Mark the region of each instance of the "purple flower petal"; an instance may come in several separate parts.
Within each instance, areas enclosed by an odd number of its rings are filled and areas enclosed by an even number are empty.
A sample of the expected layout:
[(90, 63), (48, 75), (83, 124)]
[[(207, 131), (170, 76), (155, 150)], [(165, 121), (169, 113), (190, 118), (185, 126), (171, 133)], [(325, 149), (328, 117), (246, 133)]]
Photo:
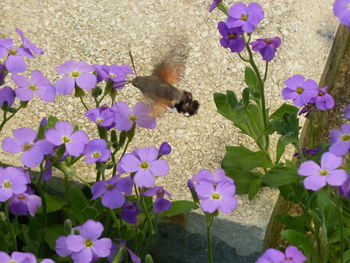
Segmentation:
[(156, 176), (166, 176), (168, 174), (169, 170), (169, 166), (167, 162), (168, 161), (162, 160), (156, 160), (151, 163), (150, 169), (152, 173)]
[(85, 238), (85, 239), (89, 239), (93, 241), (97, 240), (102, 234), (103, 230), (103, 225), (99, 222), (91, 220), (88, 220), (81, 226), (80, 231), (81, 236)]
[(145, 170), (141, 169), (137, 171), (134, 177), (134, 181), (137, 186), (140, 187), (152, 187), (155, 183), (155, 178), (149, 170)]
[(327, 175), (326, 176), (326, 180), (329, 185), (335, 186), (339, 186), (343, 184), (346, 180), (348, 177), (346, 171), (341, 169), (335, 169), (337, 170), (333, 170)]
[(92, 250), (88, 248), (84, 248), (78, 252), (73, 252), (71, 256), (74, 261), (74, 263), (83, 263), (88, 262), (90, 263), (93, 259), (93, 257)]
[(321, 166), (323, 169), (332, 170), (338, 168), (342, 163), (343, 159), (342, 157), (338, 157), (334, 154), (330, 152), (327, 152), (323, 154), (321, 158)]
[(85, 241), (83, 237), (79, 235), (70, 235), (66, 237), (66, 241), (67, 249), (72, 251), (73, 252), (78, 252), (85, 248), (85, 246), (84, 241)]
[(115, 188), (115, 189), (108, 191), (106, 191), (102, 199), (102, 204), (106, 207), (107, 207), (111, 209), (115, 209), (123, 206), (123, 205), (125, 201), (125, 197), (119, 190)]
[(102, 238), (94, 242), (93, 250), (95, 254), (99, 257), (106, 257), (110, 254), (110, 250), (112, 246), (112, 242), (111, 239), (107, 238)]
[(90, 90), (96, 87), (97, 82), (97, 78), (96, 75), (89, 73), (83, 73), (82, 75), (77, 78), (76, 77), (76, 82), (79, 87), (86, 90)]
[(66, 95), (71, 94), (74, 88), (75, 83), (74, 79), (68, 76), (64, 76), (64, 77), (60, 79), (57, 81), (55, 86), (58, 93), (64, 95)]
[(23, 148), (22, 147), (22, 143), (18, 140), (13, 138), (7, 137), (2, 141), (2, 147), (3, 151), (15, 154), (22, 152)]
[(140, 161), (135, 155), (131, 154), (127, 154), (125, 155), (124, 155), (121, 161), (121, 168), (127, 172), (136, 172), (140, 167), (141, 162)]
[(307, 177), (304, 179), (304, 184), (305, 188), (311, 190), (316, 191), (326, 186), (326, 177), (324, 176), (316, 175), (312, 175)]
[(20, 73), (24, 72), (27, 68), (27, 67), (22, 56), (16, 55), (10, 55), (7, 59), (5, 63), (6, 69), (11, 73)]
[(298, 169), (298, 174), (302, 175), (303, 176), (308, 176), (318, 174), (321, 169), (321, 168), (318, 164), (313, 161), (310, 160), (310, 161), (303, 162), (300, 166), (299, 171)]

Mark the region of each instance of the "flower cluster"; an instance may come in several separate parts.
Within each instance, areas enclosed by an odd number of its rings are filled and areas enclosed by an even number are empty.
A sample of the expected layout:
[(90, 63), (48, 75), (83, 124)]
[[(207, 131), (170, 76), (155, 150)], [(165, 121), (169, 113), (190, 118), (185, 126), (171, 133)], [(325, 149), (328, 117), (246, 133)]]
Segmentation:
[(19, 215), (27, 215), (28, 213), (32, 216), (34, 216), (37, 210), (41, 205), (41, 198), (35, 194), (27, 185), (31, 183), (29, 175), (22, 169), (14, 167), (5, 167), (7, 168), (0, 167), (0, 202), (4, 202), (8, 201), (10, 210), (12, 214)]
[(43, 76), (42, 72), (38, 70), (31, 72), (31, 79), (24, 75), (18, 75), (18, 73), (22, 73), (26, 71), (27, 67), (24, 58), (35, 58), (34, 54), (43, 54), (43, 50), (39, 48), (26, 38), (21, 30), (17, 28), (16, 31), (21, 38), (23, 44), (19, 47), (15, 47), (13, 39), (0, 39), (0, 58), (5, 58), (4, 64), (0, 64), (0, 85), (4, 84), (4, 79), (8, 73), (12, 73), (12, 79), (17, 86), (17, 88), (13, 89), (8, 86), (0, 89), (1, 96), (0, 103), (0, 107), (6, 102), (8, 106), (12, 106), (16, 97), (25, 102), (33, 99), (35, 93), (42, 100), (46, 102), (53, 102), (56, 95), (56, 89), (47, 78)]
[[(279, 37), (267, 38), (261, 38), (249, 43), (244, 34), (251, 34), (259, 23), (264, 19), (264, 10), (260, 5), (254, 2), (249, 4), (248, 6), (242, 1), (231, 6), (228, 12), (228, 17), (226, 22), (218, 22), (218, 29), (221, 35), (220, 44), (225, 48), (230, 48), (231, 52), (242, 52), (248, 43), (252, 46), (252, 50), (260, 53), (264, 61), (271, 61), (275, 56), (277, 48), (279, 48), (281, 44), (281, 40)], [(214, 0), (210, 9), (210, 13), (216, 6), (221, 5), (221, 1)]]
[(102, 234), (104, 229), (103, 225), (99, 222), (92, 220), (87, 220), (83, 225), (75, 227), (72, 232), (69, 236), (60, 236), (56, 241), (56, 253), (62, 257), (72, 256), (74, 263), (89, 263), (94, 261), (100, 258), (108, 257), (111, 253), (112, 243), (111, 239), (107, 238), (100, 238)]
[[(10, 255), (4, 252), (0, 251), (0, 262), (9, 263), (37, 263), (37, 260), (34, 254), (26, 252), (18, 252), (16, 251), (14, 252)], [(56, 263), (51, 259), (44, 259), (39, 262), (41, 263)]]
[(326, 92), (328, 87), (319, 88), (317, 84), (314, 80), (309, 79), (305, 80), (304, 76), (298, 74), (288, 78), (285, 82), (286, 88), (283, 88), (282, 95), (285, 100), (292, 99), (294, 104), (299, 107), (305, 107), (300, 111), (303, 113), (309, 113), (315, 109), (315, 107), (320, 110), (326, 110), (330, 109), (334, 107), (334, 100), (332, 96)]
[(284, 253), (276, 249), (271, 248), (266, 250), (263, 254), (263, 255), (259, 257), (256, 263), (287, 263), (285, 262), (301, 263), (306, 262), (307, 259), (303, 254), (297, 247), (293, 246), (290, 246), (286, 248)]
[(107, 130), (111, 128), (115, 128), (122, 131), (127, 131), (131, 130), (135, 123), (141, 127), (145, 128), (154, 129), (156, 126), (156, 119), (150, 116), (152, 109), (144, 103), (136, 103), (133, 108), (133, 110), (130, 109), (127, 103), (123, 102), (117, 102), (110, 107), (104, 106), (88, 110), (85, 115), (89, 120), (95, 122), (99, 126), (106, 128)]
[(219, 210), (224, 213), (230, 214), (237, 206), (237, 200), (234, 196), (236, 191), (236, 188), (232, 179), (227, 177), (223, 169), (217, 169), (213, 175), (208, 169), (202, 169), (193, 177), (193, 181), (189, 179), (188, 185), (192, 193), (194, 191), (196, 196), (199, 198), (200, 205), (203, 211), (211, 214)]

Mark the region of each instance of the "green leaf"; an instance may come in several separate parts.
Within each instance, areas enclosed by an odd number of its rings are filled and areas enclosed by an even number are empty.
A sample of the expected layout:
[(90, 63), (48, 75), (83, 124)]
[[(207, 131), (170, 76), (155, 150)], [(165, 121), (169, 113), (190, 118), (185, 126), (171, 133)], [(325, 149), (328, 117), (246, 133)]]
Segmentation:
[[(58, 211), (62, 209), (66, 204), (65, 200), (62, 198), (48, 194), (45, 194), (46, 201), (47, 205), (47, 213), (50, 213)], [(41, 206), (38, 210), (38, 213), (42, 213), (42, 208)]]
[(242, 98), (243, 106), (245, 109), (248, 105), (250, 101), (250, 90), (249, 88), (245, 88), (242, 93)]
[(120, 247), (120, 248), (117, 253), (113, 259), (111, 263), (119, 263), (121, 260), (125, 252), (126, 251), (124, 247)]
[(169, 217), (178, 215), (186, 213), (198, 208), (197, 204), (191, 201), (183, 200), (177, 200), (179, 201), (175, 201), (171, 202), (171, 206), (169, 210), (162, 213), (159, 215)]
[(249, 185), (249, 189), (248, 196), (249, 200), (252, 200), (256, 195), (261, 188), (261, 178), (260, 178), (253, 180)]
[(232, 106), (230, 107), (235, 108), (237, 106), (238, 102), (238, 100), (234, 92), (230, 90), (226, 90), (227, 100), (227, 102)]
[(57, 122), (59, 121), (57, 117), (53, 116), (49, 116), (48, 119), (47, 125), (47, 129), (54, 128), (55, 128), (55, 126), (56, 122)]
[(70, 208), (72, 208), (68, 210), (70, 211), (70, 215), (75, 219), (81, 224), (85, 222), (88, 218), (83, 212), (87, 205), (87, 201), (86, 198), (80, 189), (76, 187), (71, 187), (69, 190), (69, 196), (68, 194)]
[(218, 112), (226, 118), (234, 122), (235, 120), (233, 116), (234, 114), (234, 109), (227, 100), (227, 96), (225, 94), (219, 93), (214, 93), (214, 99), (217, 109)]
[(337, 262), (338, 263), (343, 263), (350, 262), (350, 249), (346, 251), (343, 253), (343, 262), (341, 262), (340, 256)]
[(316, 254), (313, 248), (311, 241), (303, 234), (295, 230), (285, 230), (281, 232), (281, 236), (291, 243), (292, 244), (296, 246), (304, 252), (305, 252), (306, 256), (310, 257), (311, 255), (315, 256)]
[[(328, 242), (329, 244), (334, 243), (340, 242), (341, 237), (340, 232), (340, 230), (335, 231), (332, 235), (328, 240)], [(343, 231), (345, 241), (347, 239), (349, 239), (350, 235), (350, 228), (344, 228)]]
[(297, 172), (296, 168), (282, 167), (277, 167), (279, 168), (274, 168), (269, 171), (264, 175), (262, 177), (262, 182), (266, 184), (271, 187), (279, 187), (284, 185), (288, 185), (292, 183), (296, 183), (300, 180), (300, 176), (297, 173)]
[(282, 104), (272, 115), (271, 113), (270, 119), (282, 119), (285, 114), (293, 115), (297, 115), (297, 114), (299, 110), (300, 109), (295, 106), (288, 104)]
[(222, 168), (227, 169), (234, 168), (246, 171), (250, 171), (255, 168), (260, 167), (269, 168), (273, 167), (273, 163), (268, 159), (266, 154), (260, 151), (254, 152), (243, 146), (226, 146), (226, 153), (222, 162)]
[(8, 244), (9, 242), (7, 241), (5, 236), (3, 232), (0, 232), (0, 251), (8, 251)]
[(151, 256), (152, 255), (147, 254), (145, 258), (145, 263), (153, 263), (154, 262)]
[(252, 88), (257, 89), (258, 79), (254, 70), (250, 67), (246, 67), (245, 70), (245, 83), (246, 83), (248, 87), (254, 87)]
[(325, 210), (331, 205), (332, 201), (332, 200), (329, 194), (326, 190), (322, 189), (321, 189), (316, 192), (315, 192), (317, 199), (317, 207), (322, 208), (320, 209)]
[(64, 231), (62, 225), (54, 224), (56, 225), (51, 225), (47, 227), (44, 238), (45, 241), (52, 250), (54, 250), (56, 246), (56, 240), (58, 237), (63, 235)]
[(120, 134), (119, 139), (119, 148), (123, 147), (123, 146), (125, 143), (127, 136), (127, 135), (126, 131), (122, 131)]
[(256, 173), (244, 171), (239, 169), (225, 169), (226, 175), (233, 179), (237, 188), (237, 194), (247, 194), (250, 190), (253, 193), (254, 188), (251, 190), (250, 185), (255, 181), (260, 180), (261, 175), (260, 173)]
[(306, 219), (305, 216), (294, 216), (296, 217), (286, 214), (278, 214), (273, 217), (276, 219), (276, 220), (286, 226), (287, 229), (290, 229), (295, 230), (301, 233), (304, 233), (306, 228), (308, 227), (308, 224)]

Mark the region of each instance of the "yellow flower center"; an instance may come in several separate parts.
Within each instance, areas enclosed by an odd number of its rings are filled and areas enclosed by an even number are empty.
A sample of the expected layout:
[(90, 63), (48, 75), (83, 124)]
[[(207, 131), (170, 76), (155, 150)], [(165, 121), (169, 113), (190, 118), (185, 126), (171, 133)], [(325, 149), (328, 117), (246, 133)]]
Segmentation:
[(241, 17), (241, 20), (246, 21), (248, 20), (248, 15), (247, 14), (243, 14)]
[(63, 136), (62, 139), (63, 143), (68, 143), (72, 140), (66, 136)]
[(112, 190), (114, 187), (114, 185), (110, 183), (106, 186), (107, 190)]
[(32, 147), (32, 145), (30, 144), (27, 144), (23, 145), (23, 150), (26, 151), (31, 149)]
[(17, 51), (13, 49), (10, 49), (9, 52), (9, 54), (14, 55), (18, 54), (17, 53)]
[(29, 88), (34, 91), (38, 90), (36, 89), (38, 88), (34, 85), (30, 85)]
[(103, 119), (99, 119), (101, 118), (95, 120), (97, 121), (94, 121), (98, 124), (101, 124), (103, 121)]
[(6, 181), (3, 182), (3, 187), (6, 188), (10, 188), (12, 184), (10, 183), (12, 182)]
[(91, 248), (92, 247), (94, 243), (90, 240), (85, 240), (85, 242), (84, 242), (86, 247), (89, 248)]
[(325, 169), (324, 169), (322, 170), (321, 170), (319, 174), (322, 176), (327, 176), (325, 175), (329, 174), (329, 171)]
[(80, 76), (80, 72), (78, 71), (72, 71), (71, 73), (71, 77), (76, 78)]
[(271, 44), (273, 42), (269, 39), (266, 39), (265, 42), (267, 44)]
[(92, 157), (93, 155), (93, 158), (98, 158), (102, 155), (98, 152), (94, 152), (96, 153), (93, 153)]
[(318, 94), (318, 96), (323, 96), (325, 93), (321, 91), (319, 91)]
[(21, 193), (18, 197), (18, 199), (23, 200), (25, 200), (26, 199), (24, 195), (22, 194)]
[(211, 195), (212, 199), (218, 200), (222, 198), (221, 197), (220, 193), (212, 193)]
[(302, 94), (304, 91), (304, 89), (300, 87), (299, 86), (296, 90), (296, 91), (298, 94)]
[(117, 76), (117, 75), (113, 73), (109, 73), (109, 76), (112, 78), (116, 78)]
[(14, 260), (10, 260), (10, 261), (7, 262), (9, 263), (16, 263), (18, 262)]
[(137, 116), (135, 115), (129, 115), (129, 120), (133, 121), (133, 122), (137, 120)]
[(228, 38), (231, 39), (236, 39), (237, 38), (237, 34), (232, 33), (228, 35)]
[(340, 138), (344, 141), (349, 141), (350, 139), (350, 134), (345, 134)]
[(145, 161), (140, 164), (140, 168), (145, 169), (149, 168), (149, 164)]

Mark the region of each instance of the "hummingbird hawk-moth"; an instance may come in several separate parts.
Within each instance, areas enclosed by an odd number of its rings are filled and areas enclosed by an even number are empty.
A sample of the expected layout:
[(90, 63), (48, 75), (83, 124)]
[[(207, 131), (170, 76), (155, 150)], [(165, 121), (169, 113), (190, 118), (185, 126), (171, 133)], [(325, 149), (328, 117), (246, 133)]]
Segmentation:
[(180, 79), (184, 68), (184, 62), (175, 59), (174, 52), (171, 52), (163, 61), (156, 65), (151, 75), (149, 76), (137, 76), (132, 55), (130, 51), (130, 55), (136, 76), (131, 82), (133, 86), (139, 89), (145, 96), (153, 101), (153, 108), (157, 116), (157, 111), (164, 109), (167, 107), (176, 108), (177, 112), (190, 116), (196, 114), (199, 107), (199, 103), (197, 100), (193, 100), (192, 94), (190, 92), (179, 89), (174, 86)]

